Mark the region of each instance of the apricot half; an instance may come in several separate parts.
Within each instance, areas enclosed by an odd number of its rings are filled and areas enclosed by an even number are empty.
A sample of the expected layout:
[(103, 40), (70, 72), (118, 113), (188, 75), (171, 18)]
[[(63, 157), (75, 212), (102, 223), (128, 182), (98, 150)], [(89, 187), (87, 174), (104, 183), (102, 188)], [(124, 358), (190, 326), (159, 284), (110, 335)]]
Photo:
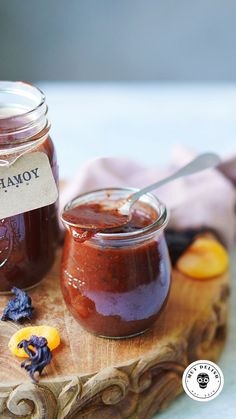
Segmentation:
[(28, 356), (23, 348), (17, 348), (17, 346), (23, 339), (29, 340), (32, 335), (41, 336), (45, 337), (47, 340), (49, 349), (52, 350), (59, 346), (60, 342), (60, 337), (58, 332), (56, 328), (49, 326), (43, 325), (41, 326), (26, 327), (17, 331), (11, 338), (8, 344), (10, 351), (15, 355), (19, 357), (28, 358)]
[(199, 279), (205, 279), (210, 278), (221, 275), (227, 270), (229, 263), (229, 259), (228, 254), (225, 248), (215, 239), (207, 237), (203, 237), (199, 236), (194, 241), (180, 257), (177, 262), (176, 266), (179, 271), (188, 276)]

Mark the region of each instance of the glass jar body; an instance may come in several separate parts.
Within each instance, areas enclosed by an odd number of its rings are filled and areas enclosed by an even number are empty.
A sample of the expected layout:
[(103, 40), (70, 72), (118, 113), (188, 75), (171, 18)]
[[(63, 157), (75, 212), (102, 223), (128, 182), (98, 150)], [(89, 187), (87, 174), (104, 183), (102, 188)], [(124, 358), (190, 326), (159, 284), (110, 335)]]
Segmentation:
[[(37, 284), (49, 270), (54, 260), (56, 248), (58, 244), (59, 236), (58, 213), (58, 201), (47, 206), (6, 218), (0, 220), (0, 293), (8, 292), (15, 286), (21, 288), (28, 288)], [(0, 161), (11, 161), (12, 156), (15, 158), (21, 156), (23, 146), (25, 154), (38, 151), (43, 152), (47, 155), (51, 166), (53, 175), (58, 186), (58, 169), (55, 149), (52, 140), (42, 127), (42, 115), (39, 121), (34, 122), (34, 131), (32, 131), (32, 125), (25, 133), (25, 139), (21, 128), (31, 121), (30, 115), (23, 114), (21, 122), (21, 115), (17, 116), (17, 123), (15, 122), (13, 113), (13, 117), (0, 119)], [(37, 139), (32, 138), (37, 133)], [(27, 91), (31, 88), (27, 85)]]
[[(59, 231), (58, 222), (58, 201), (57, 203), (40, 208), (0, 220), (0, 292), (9, 292), (13, 286), (26, 289), (37, 284), (49, 270), (54, 260), (56, 247), (58, 244)], [(58, 170), (55, 149), (51, 138), (47, 137), (41, 145), (37, 149), (37, 151), (43, 151), (48, 156), (55, 180), (58, 186)], [(0, 149), (1, 155), (4, 151)]]
[(116, 239), (109, 240), (106, 236), (95, 240), (91, 239), (82, 243), (76, 239), (75, 229), (69, 228), (66, 233), (62, 262), (61, 281), (61, 287), (64, 298), (69, 310), (76, 319), (85, 329), (94, 334), (105, 337), (119, 338), (137, 335), (149, 329), (158, 317), (167, 300), (170, 287), (170, 265), (168, 252), (163, 231), (153, 231), (151, 235), (137, 232), (135, 237), (127, 240), (121, 239), (118, 233)]

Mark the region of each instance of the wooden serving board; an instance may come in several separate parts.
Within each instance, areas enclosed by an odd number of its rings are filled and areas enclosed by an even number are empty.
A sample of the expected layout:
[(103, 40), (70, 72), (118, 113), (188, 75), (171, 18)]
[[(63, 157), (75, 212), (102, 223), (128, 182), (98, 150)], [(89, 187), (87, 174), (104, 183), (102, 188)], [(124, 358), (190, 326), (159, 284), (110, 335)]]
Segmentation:
[[(96, 337), (84, 331), (68, 312), (60, 292), (59, 279), (60, 251), (54, 267), (40, 285), (30, 291), (35, 309), (35, 314), (31, 324), (46, 324), (58, 327), (62, 341), (60, 347), (53, 352), (53, 361), (47, 368), (38, 385), (32, 383), (24, 369), (19, 368), (21, 360), (11, 355), (8, 349), (8, 342), (11, 336), (20, 326), (10, 322), (0, 322), (0, 418), (48, 419), (57, 418), (91, 418), (102, 419), (119, 418), (148, 419), (157, 411), (163, 408), (182, 391), (181, 379), (183, 371), (190, 362), (197, 359), (216, 360), (224, 345), (226, 334), (227, 306), (229, 291), (229, 273), (214, 279), (202, 281), (192, 280), (173, 270), (171, 291), (168, 303), (152, 330), (141, 336), (122, 340), (109, 340)], [(0, 296), (0, 308), (1, 312), (9, 298), (9, 296)]]

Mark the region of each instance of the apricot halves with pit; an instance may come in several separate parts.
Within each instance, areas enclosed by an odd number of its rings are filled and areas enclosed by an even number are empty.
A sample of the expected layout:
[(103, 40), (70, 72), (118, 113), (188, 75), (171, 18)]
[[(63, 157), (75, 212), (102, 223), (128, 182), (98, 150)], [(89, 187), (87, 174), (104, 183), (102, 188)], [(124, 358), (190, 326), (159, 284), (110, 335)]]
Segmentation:
[(222, 245), (222, 244), (215, 239), (207, 237), (203, 237), (199, 236), (194, 241), (187, 249), (178, 260), (176, 266), (178, 270), (184, 274), (193, 278), (200, 279), (205, 279), (214, 277), (218, 276), (222, 274), (227, 270), (229, 262), (228, 254), (226, 250)]

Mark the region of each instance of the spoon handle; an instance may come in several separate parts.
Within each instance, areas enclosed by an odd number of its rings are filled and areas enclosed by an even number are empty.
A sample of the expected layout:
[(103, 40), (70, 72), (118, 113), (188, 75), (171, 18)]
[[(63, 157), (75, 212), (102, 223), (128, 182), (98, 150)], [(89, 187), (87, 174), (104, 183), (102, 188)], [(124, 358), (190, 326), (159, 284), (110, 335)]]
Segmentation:
[(178, 178), (190, 175), (218, 165), (220, 163), (220, 159), (218, 155), (214, 153), (205, 153), (198, 156), (186, 165), (181, 168), (171, 175), (142, 189), (135, 193), (130, 196), (129, 204), (134, 202), (139, 199), (140, 196), (158, 188), (163, 185)]

